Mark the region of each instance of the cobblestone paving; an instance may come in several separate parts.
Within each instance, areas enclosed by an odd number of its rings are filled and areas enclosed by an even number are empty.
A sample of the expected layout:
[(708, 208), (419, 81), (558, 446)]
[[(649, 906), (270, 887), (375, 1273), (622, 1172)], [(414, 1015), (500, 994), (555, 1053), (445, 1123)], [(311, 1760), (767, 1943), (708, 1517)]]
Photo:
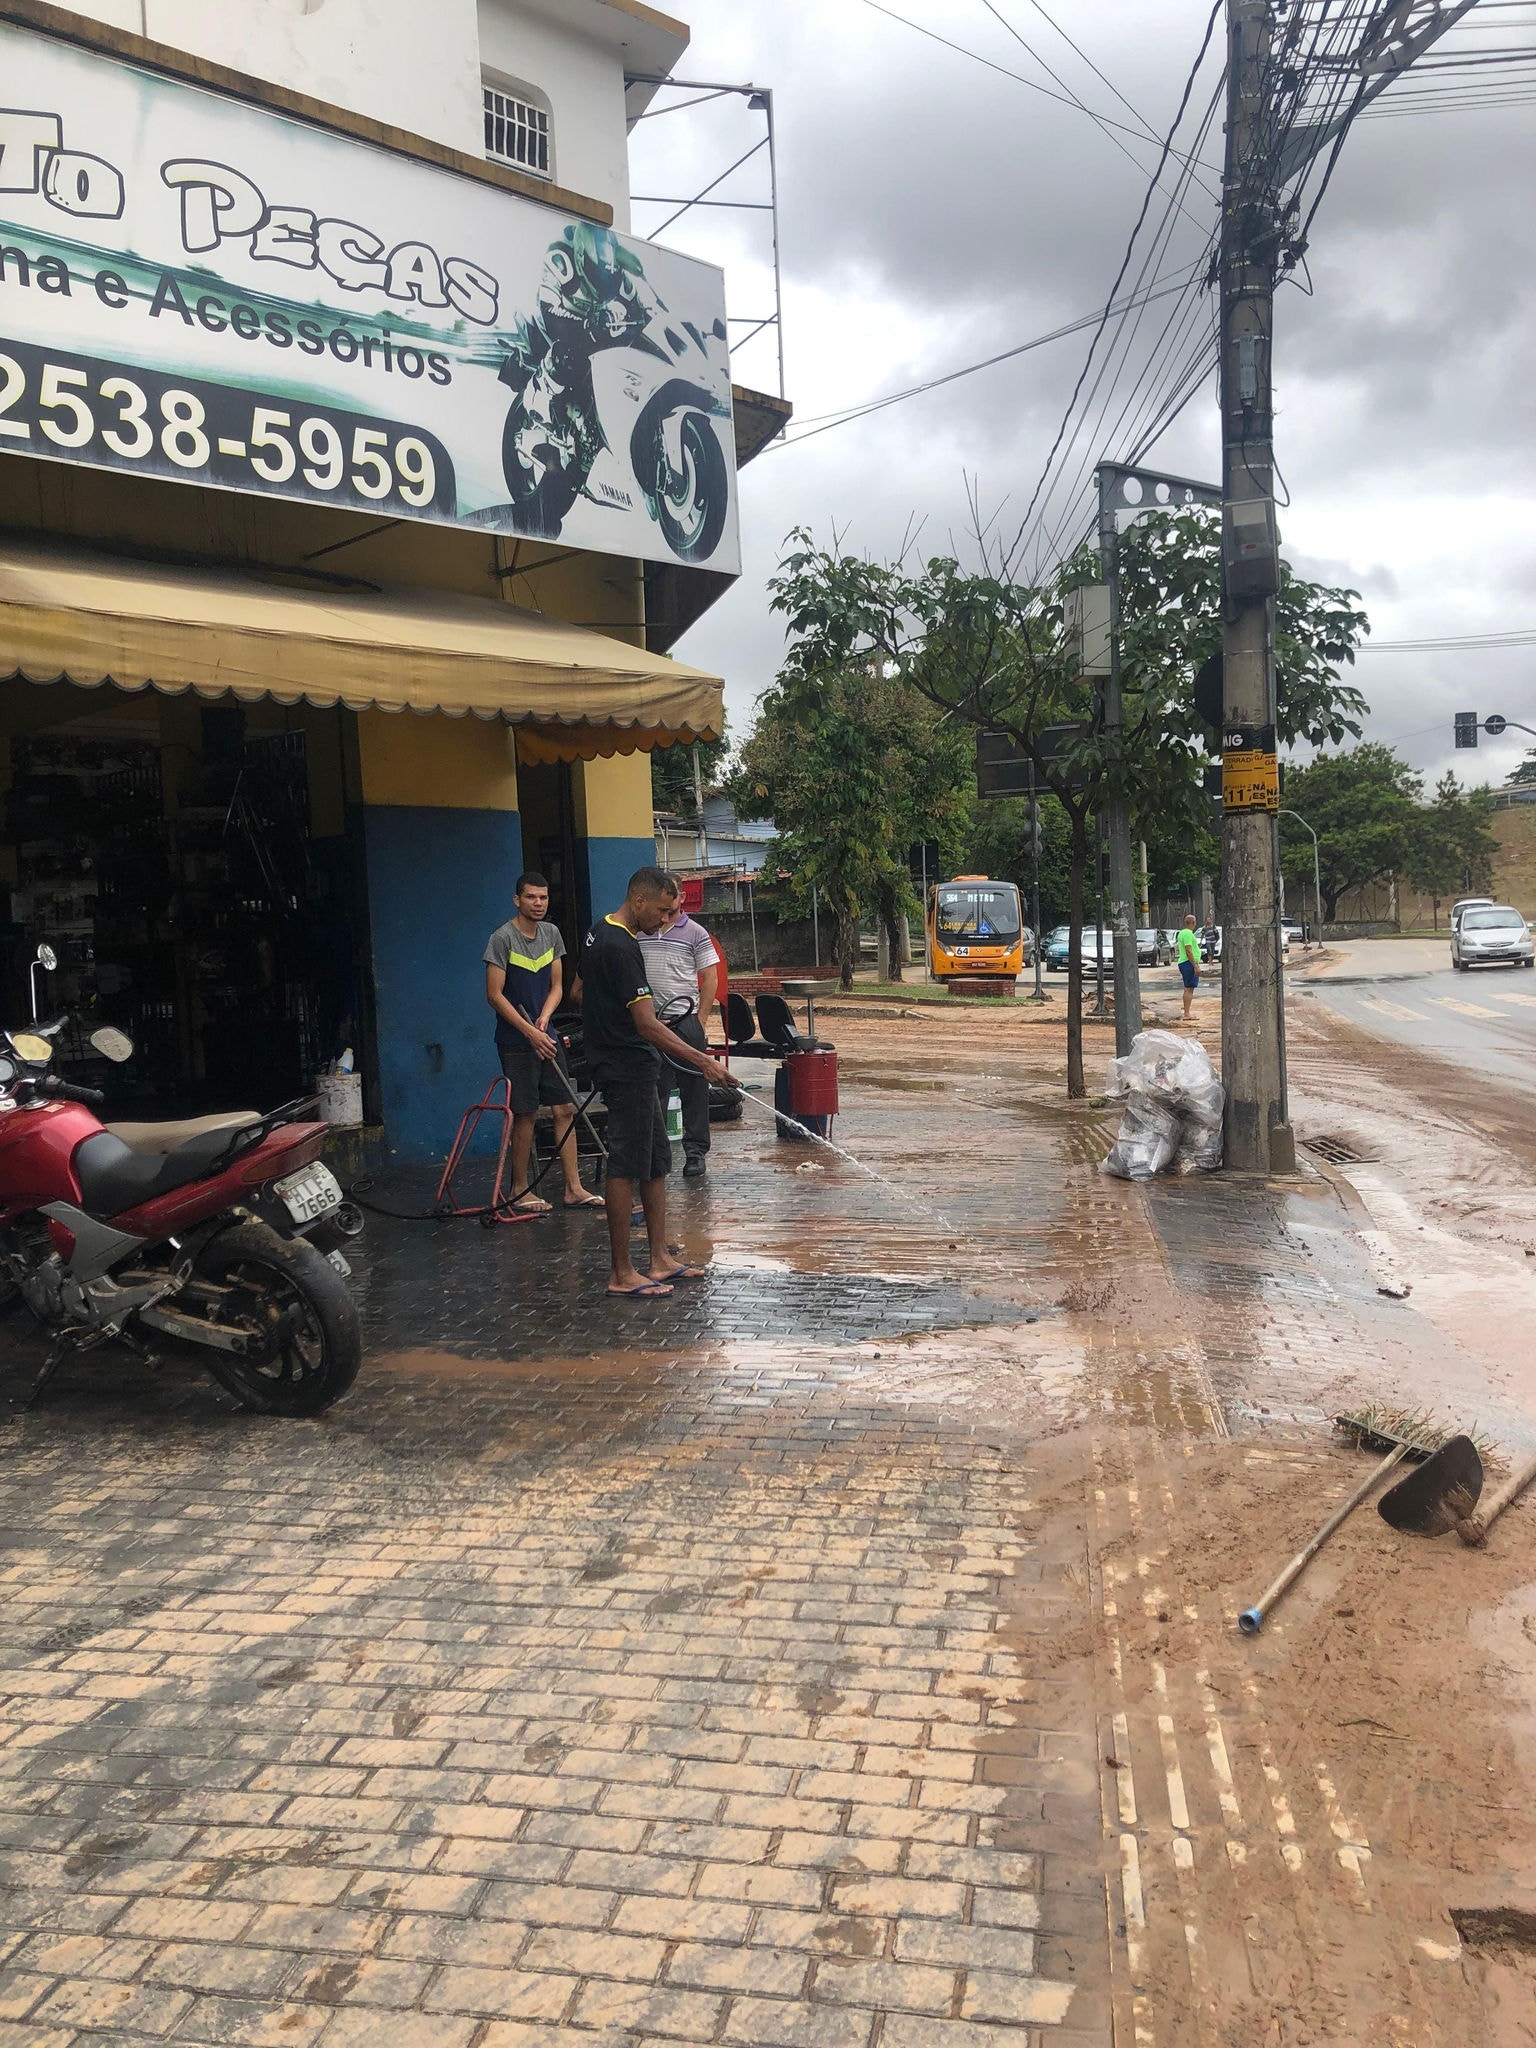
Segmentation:
[[(721, 1254), (710, 1282), (641, 1313), (605, 1301), (602, 1221), (595, 1213), (500, 1231), (374, 1222), (358, 1276), (374, 1352), (353, 1398), (320, 1422), (293, 1426), (239, 1416), (211, 1384), (179, 1368), (75, 1369), (7, 1430), (0, 1784), (0, 2045), (159, 2040), (526, 2048), (557, 2042), (713, 2041), (804, 2048), (1020, 2048), (1107, 2038), (1092, 1711), (1038, 1645), (1058, 1615), (1060, 1562), (1043, 1543), (1017, 1407), (1019, 1342), (1056, 1340), (1009, 1248), (1021, 1228), (1039, 1245), (1061, 1192), (1060, 1131), (1047, 1122), (978, 1188), (946, 1188), (941, 1219), (922, 1155), (940, 1139), (931, 1120), (873, 1090), (850, 1120), (899, 1179), (917, 1163), (920, 1211), (846, 1169), (801, 1175), (805, 1154), (747, 1130), (723, 1134), (710, 1187), (678, 1196), (677, 1235)], [(990, 1216), (1007, 1257), (946, 1233)], [(405, 1176), (380, 1191), (386, 1203), (418, 1207), (424, 1189)]]
[[(1093, 1177), (1093, 1119), (1043, 1106), (1006, 1067), (912, 1101), (894, 1069), (851, 1062), (841, 1135), (918, 1201), (743, 1130), (721, 1134), (710, 1184), (678, 1196), (676, 1236), (721, 1262), (707, 1286), (641, 1307), (603, 1300), (602, 1219), (594, 1213), (505, 1230), (375, 1223), (359, 1276), (374, 1349), (353, 1397), (315, 1424), (242, 1417), (210, 1383), (180, 1368), (74, 1367), (34, 1410), (1, 1426), (0, 2048), (156, 2041), (424, 2048), (618, 2048), (649, 2041), (814, 2048), (1104, 2048), (1110, 2031), (1097, 1732), (1082, 1623), (1082, 1538), (1052, 1520), (1043, 1432), (1080, 1414), (1106, 1302), (1134, 1300), (1138, 1260), (1166, 1269), (1142, 1195)], [(1181, 1287), (1240, 1294), (1286, 1226), (1273, 1208), (1234, 1241), (1214, 1195), (1182, 1197)], [(1213, 1368), (1195, 1330), (1168, 1351), (1190, 1428), (1210, 1426)], [(0, 1375), (14, 1382), (29, 1352), (13, 1332)], [(1140, 1342), (1127, 1312), (1118, 1363)]]

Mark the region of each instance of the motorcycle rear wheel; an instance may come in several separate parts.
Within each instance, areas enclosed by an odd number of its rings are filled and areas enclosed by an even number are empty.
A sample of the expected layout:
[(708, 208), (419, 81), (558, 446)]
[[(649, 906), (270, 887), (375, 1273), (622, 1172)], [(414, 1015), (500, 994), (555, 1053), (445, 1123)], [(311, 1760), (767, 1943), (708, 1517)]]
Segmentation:
[(527, 418), (521, 399), (513, 399), (503, 428), (502, 463), (511, 505), (519, 517), (519, 523), (529, 535), (549, 539), (557, 538), (579, 492), (579, 482), (551, 465), (538, 474), (523, 458), (518, 443)]
[(344, 1279), (314, 1247), (301, 1239), (286, 1239), (263, 1223), (240, 1224), (216, 1238), (199, 1258), (198, 1275), (235, 1291), (217, 1317), (268, 1337), (264, 1353), (245, 1357), (210, 1347), (196, 1347), (209, 1370), (246, 1408), (262, 1413), (296, 1417), (320, 1414), (352, 1386), (361, 1364), (361, 1330), (356, 1308)]

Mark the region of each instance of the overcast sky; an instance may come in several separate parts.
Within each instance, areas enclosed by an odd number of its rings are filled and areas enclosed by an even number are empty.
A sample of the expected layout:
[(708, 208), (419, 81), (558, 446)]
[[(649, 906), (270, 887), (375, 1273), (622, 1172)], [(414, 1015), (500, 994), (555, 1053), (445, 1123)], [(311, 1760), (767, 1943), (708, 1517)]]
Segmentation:
[[(1288, 286), (1276, 304), (1276, 451), (1293, 502), (1282, 516), (1283, 549), (1301, 572), (1359, 588), (1380, 641), (1536, 628), (1536, 466), (1531, 462), (1536, 309), (1536, 108), (1363, 120), (1354, 126), (1313, 232), (1310, 297)], [(1122, 135), (1134, 163), (1089, 118), (855, 0), (678, 0), (694, 31), (683, 76), (773, 86), (778, 132), (787, 389), (802, 423), (952, 370), (1099, 309), (1113, 279), (1156, 152), (1148, 141)], [(776, 669), (784, 643), (764, 590), (784, 534), (798, 523), (876, 554), (894, 552), (915, 514), (925, 552), (966, 547), (968, 477), (1002, 529), (1022, 511), (1082, 363), (1088, 336), (1078, 334), (924, 396), (759, 457), (741, 476), (745, 574), (677, 651), (725, 675), (736, 734)], [(997, 0), (998, 10), (1093, 110), (1164, 130), (1205, 28), (1209, 0), (1044, 0), (1084, 56), (1055, 34), (1031, 0)], [(1536, 721), (1536, 647), (1496, 652), (1362, 655), (1355, 672), (1373, 707), (1367, 735), (1390, 742), (1429, 777), (1450, 763), (1498, 783), (1524, 751), (1514, 738), (1453, 758), (1449, 724), (1456, 709)], [(690, 196), (759, 138), (763, 124), (740, 101), (722, 100), (641, 123), (631, 140), (635, 192)], [(695, 209), (661, 239), (725, 264), (732, 315), (770, 310), (767, 214)], [(1061, 90), (981, 0), (890, 0), (894, 10), (1002, 66)], [(1214, 389), (1207, 385), (1145, 460), (1179, 474), (1220, 476)], [(1164, 264), (1193, 260), (1214, 214), (1208, 194), (1192, 188)], [(738, 355), (737, 381), (777, 388), (771, 332)], [(1487, 17), (1498, 42), (1536, 42), (1536, 5)], [(713, 196), (767, 198), (761, 154)], [(636, 232), (659, 226), (662, 208), (636, 206)], [(1201, 107), (1217, 86), (1214, 57), (1194, 95)], [(1202, 155), (1220, 163), (1219, 126)]]

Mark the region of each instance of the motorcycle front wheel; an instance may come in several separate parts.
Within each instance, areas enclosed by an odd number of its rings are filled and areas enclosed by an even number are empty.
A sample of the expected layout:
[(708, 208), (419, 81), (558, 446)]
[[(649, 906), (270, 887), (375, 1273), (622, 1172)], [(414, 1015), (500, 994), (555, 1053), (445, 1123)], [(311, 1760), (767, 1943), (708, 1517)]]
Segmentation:
[(670, 548), (679, 558), (690, 561), (706, 559), (713, 553), (723, 531), (729, 500), (729, 476), (720, 443), (707, 418), (696, 412), (688, 412), (680, 422), (681, 470), (672, 471), (658, 426), (653, 501), (657, 520)]
[(323, 1255), (302, 1239), (287, 1239), (264, 1224), (251, 1221), (220, 1234), (203, 1252), (187, 1294), (196, 1297), (200, 1280), (210, 1284), (200, 1312), (257, 1340), (245, 1354), (199, 1346), (203, 1361), (215, 1377), (248, 1408), (262, 1413), (295, 1417), (317, 1415), (350, 1389), (361, 1364), (361, 1333), (357, 1310), (345, 1281)]

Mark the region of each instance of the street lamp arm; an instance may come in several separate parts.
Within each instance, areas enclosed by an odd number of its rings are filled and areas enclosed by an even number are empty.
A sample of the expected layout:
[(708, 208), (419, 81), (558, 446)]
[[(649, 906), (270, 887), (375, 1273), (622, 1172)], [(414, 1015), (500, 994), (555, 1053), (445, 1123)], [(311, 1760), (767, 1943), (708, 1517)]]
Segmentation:
[(1315, 906), (1317, 925), (1317, 944), (1322, 945), (1323, 934), (1322, 894), (1321, 890), (1319, 836), (1317, 832), (1302, 815), (1290, 809), (1282, 809), (1278, 815), (1290, 817), (1308, 831), (1313, 840), (1314, 854), (1314, 874)]

